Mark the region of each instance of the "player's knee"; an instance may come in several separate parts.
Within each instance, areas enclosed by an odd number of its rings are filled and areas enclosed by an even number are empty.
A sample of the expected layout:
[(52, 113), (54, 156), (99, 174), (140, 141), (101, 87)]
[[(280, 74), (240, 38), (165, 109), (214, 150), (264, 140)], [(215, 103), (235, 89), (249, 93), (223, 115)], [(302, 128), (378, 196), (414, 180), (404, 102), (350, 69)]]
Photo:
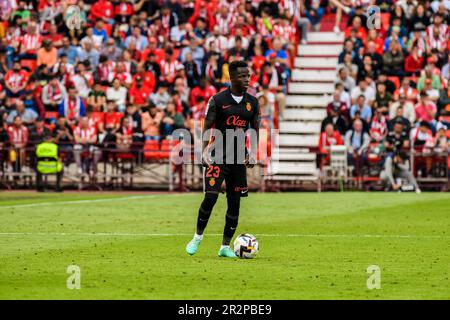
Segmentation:
[(206, 195), (205, 196), (201, 206), (203, 210), (207, 211), (211, 211), (216, 203), (218, 198), (218, 194), (209, 192), (208, 192), (204, 194)]

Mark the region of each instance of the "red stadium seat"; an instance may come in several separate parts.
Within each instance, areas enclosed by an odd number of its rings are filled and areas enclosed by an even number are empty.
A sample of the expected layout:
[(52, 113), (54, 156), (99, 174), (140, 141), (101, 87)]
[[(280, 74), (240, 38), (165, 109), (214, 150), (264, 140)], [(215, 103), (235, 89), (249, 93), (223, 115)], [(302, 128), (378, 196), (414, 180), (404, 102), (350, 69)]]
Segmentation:
[(37, 66), (37, 62), (36, 60), (26, 59), (22, 59), (20, 63), (23, 68), (28, 68), (31, 73), (34, 72)]
[(144, 158), (147, 160), (157, 160), (159, 157), (159, 145), (158, 141), (154, 140), (148, 140), (150, 141), (146, 141), (144, 145)]
[(162, 159), (169, 159), (170, 155), (170, 141), (166, 139), (161, 142), (161, 148), (159, 154), (159, 158)]
[(54, 112), (46, 111), (45, 114), (45, 119), (57, 119), (59, 115), (59, 113), (58, 112)]
[(400, 86), (400, 79), (396, 76), (390, 76), (388, 77), (387, 78), (387, 79), (393, 82), (397, 90)]

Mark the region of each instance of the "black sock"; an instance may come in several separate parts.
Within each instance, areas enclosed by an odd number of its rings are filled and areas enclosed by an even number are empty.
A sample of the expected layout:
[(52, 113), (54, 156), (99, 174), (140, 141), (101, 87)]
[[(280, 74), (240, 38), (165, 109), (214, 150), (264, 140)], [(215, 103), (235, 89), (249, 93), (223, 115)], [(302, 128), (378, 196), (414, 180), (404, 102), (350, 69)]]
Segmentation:
[(218, 196), (218, 194), (206, 193), (203, 201), (199, 209), (197, 223), (197, 228), (196, 232), (198, 235), (202, 235), (207, 225), (214, 206), (217, 200)]
[(238, 224), (239, 214), (240, 203), (240, 199), (239, 195), (235, 195), (229, 196), (227, 198), (228, 207), (226, 217), (226, 221), (224, 229), (222, 245), (229, 245), (233, 237), (236, 230)]

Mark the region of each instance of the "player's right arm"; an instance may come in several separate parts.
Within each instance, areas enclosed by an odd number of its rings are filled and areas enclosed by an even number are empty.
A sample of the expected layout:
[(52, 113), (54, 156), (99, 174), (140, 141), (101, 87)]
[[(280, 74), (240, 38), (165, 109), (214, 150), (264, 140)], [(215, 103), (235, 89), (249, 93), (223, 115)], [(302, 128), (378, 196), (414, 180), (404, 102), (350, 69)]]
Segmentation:
[[(211, 97), (206, 107), (204, 123), (202, 133), (202, 163), (206, 168), (213, 163), (211, 157), (209, 147), (208, 147), (212, 138), (212, 132), (207, 130), (211, 130), (215, 125), (217, 113), (217, 106), (215, 102), (214, 97)], [(209, 134), (208, 137), (205, 137), (205, 134)]]

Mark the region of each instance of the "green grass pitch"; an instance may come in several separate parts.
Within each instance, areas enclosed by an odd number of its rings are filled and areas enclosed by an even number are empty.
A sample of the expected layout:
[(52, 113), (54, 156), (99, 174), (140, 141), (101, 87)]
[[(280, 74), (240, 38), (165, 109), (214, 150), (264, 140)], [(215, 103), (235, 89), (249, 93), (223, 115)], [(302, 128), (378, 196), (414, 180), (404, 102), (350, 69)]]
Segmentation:
[[(240, 224), (236, 233), (253, 233), (260, 241), (260, 254), (255, 260), (225, 259), (217, 257), (223, 228), (226, 205), (225, 196), (220, 196), (198, 254), (192, 257), (185, 254), (185, 245), (192, 237), (198, 207), (203, 194), (161, 195), (99, 194), (91, 193), (45, 194), (0, 192), (0, 299), (450, 299), (450, 195), (442, 193), (404, 194), (390, 193), (305, 193), (253, 194), (242, 200)], [(81, 270), (81, 289), (69, 290), (66, 286), (68, 265), (78, 265)], [(379, 265), (381, 272), (381, 289), (369, 290), (366, 285), (368, 265)]]

